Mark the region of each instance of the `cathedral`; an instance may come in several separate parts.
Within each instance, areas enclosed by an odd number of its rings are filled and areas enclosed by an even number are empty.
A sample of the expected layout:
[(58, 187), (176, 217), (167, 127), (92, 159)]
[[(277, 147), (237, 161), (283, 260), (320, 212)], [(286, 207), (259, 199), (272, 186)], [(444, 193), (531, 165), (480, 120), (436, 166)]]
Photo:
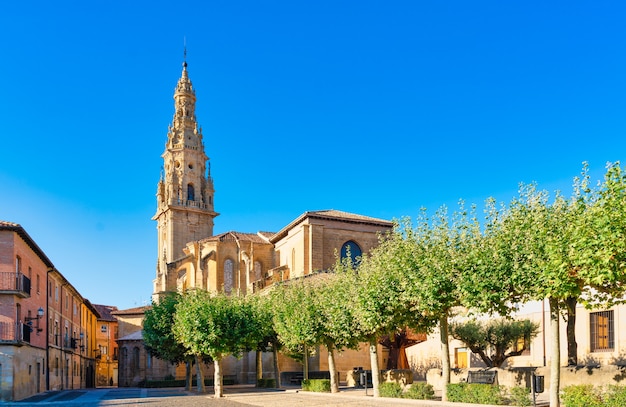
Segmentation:
[[(153, 218), (157, 224), (157, 258), (153, 292), (153, 302), (171, 292), (183, 292), (188, 289), (195, 288), (238, 295), (247, 295), (260, 292), (277, 282), (306, 276), (315, 272), (330, 269), (336, 261), (336, 255), (356, 257), (368, 252), (378, 244), (379, 233), (391, 230), (393, 226), (390, 221), (334, 210), (307, 211), (276, 232), (259, 232), (253, 233), (232, 231), (213, 235), (214, 219), (219, 215), (214, 208), (215, 183), (211, 176), (209, 159), (206, 155), (202, 131), (195, 116), (196, 95), (184, 61), (181, 75), (174, 92), (175, 115), (168, 129), (163, 156), (163, 170), (157, 188), (156, 212)], [(136, 355), (136, 359), (120, 367), (120, 386), (134, 386), (140, 380), (161, 380), (165, 374), (180, 377), (171, 369), (155, 368), (148, 355), (141, 356), (138, 352), (146, 352), (137, 345), (138, 336), (135, 332), (126, 339), (120, 338), (120, 349), (130, 346), (135, 347), (128, 354)], [(254, 383), (256, 367), (254, 354), (238, 359), (233, 358), (224, 365), (225, 375), (234, 376), (237, 383)], [(358, 365), (363, 365), (363, 352), (344, 352), (337, 358), (338, 370), (347, 371)], [(327, 360), (318, 352), (310, 362), (311, 370), (327, 370)], [(289, 370), (301, 371), (301, 365), (286, 357), (279, 361), (280, 371)], [(264, 365), (272, 367), (269, 354), (264, 356)]]

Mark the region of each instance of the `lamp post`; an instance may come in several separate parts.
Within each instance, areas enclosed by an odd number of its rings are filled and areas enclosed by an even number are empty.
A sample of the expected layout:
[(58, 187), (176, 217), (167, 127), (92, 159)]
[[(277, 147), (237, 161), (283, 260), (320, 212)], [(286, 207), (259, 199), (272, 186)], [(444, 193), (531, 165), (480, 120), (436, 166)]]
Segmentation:
[(39, 324), (40, 319), (44, 316), (45, 311), (44, 311), (43, 307), (39, 307), (36, 317), (25, 317), (24, 320), (28, 322), (30, 322), (34, 320), (36, 320), (36, 329), (37, 333), (38, 333), (44, 330), (40, 326), (40, 322)]

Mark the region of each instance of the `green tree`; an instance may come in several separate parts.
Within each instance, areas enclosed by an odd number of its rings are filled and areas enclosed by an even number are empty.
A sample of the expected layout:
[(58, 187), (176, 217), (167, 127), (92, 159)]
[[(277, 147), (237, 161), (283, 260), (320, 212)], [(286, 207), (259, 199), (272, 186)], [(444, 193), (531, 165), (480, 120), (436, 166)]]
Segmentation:
[(239, 297), (230, 297), (223, 294), (213, 295), (203, 290), (194, 290), (185, 294), (177, 304), (173, 329), (176, 339), (186, 347), (188, 353), (195, 356), (200, 361), (205, 355), (214, 360), (215, 373), (214, 378), (215, 397), (223, 397), (223, 390), (222, 360), (226, 356), (231, 355), (238, 356), (245, 351), (254, 349), (260, 339), (259, 321), (254, 317), (254, 311), (252, 305)]
[(262, 357), (262, 353), (269, 351), (273, 352), (274, 360), (273, 367), (276, 387), (281, 388), (280, 377), (280, 373), (278, 367), (278, 351), (281, 346), (278, 336), (274, 328), (273, 319), (271, 297), (269, 296), (252, 295), (246, 297), (246, 301), (249, 301), (256, 319), (259, 326), (259, 335), (260, 339), (256, 347), (256, 373), (257, 383), (262, 377), (263, 368)]
[(305, 283), (303, 279), (294, 280), (278, 286), (271, 292), (272, 300), (273, 324), (279, 340), (287, 351), (294, 354), (300, 353), (302, 357), (304, 379), (308, 381), (308, 360), (310, 348), (319, 344), (319, 332), (321, 332), (321, 320), (313, 291), (310, 286)]
[(344, 277), (353, 289), (353, 296), (354, 315), (358, 323), (358, 331), (361, 339), (369, 344), (373, 386), (375, 398), (380, 395), (379, 388), (380, 383), (377, 346), (381, 338), (387, 335), (391, 336), (407, 327), (411, 328), (418, 332), (427, 332), (433, 325), (433, 317), (423, 313), (421, 308), (416, 307), (413, 297), (405, 297), (407, 270), (412, 269), (415, 259), (412, 245), (408, 244), (403, 231), (398, 223), (391, 233), (381, 237), (379, 246), (372, 251), (371, 255), (364, 256), (356, 271), (352, 273), (346, 273)]
[(319, 311), (320, 323), (319, 342), (327, 348), (331, 387), (331, 392), (335, 393), (339, 391), (339, 384), (337, 380), (337, 371), (335, 361), (335, 351), (340, 351), (344, 349), (357, 349), (359, 345), (360, 334), (358, 330), (358, 325), (352, 304), (352, 287), (349, 279), (344, 278), (347, 272), (352, 272), (352, 263), (337, 261), (332, 273), (324, 273), (320, 275), (319, 281), (313, 288)]
[[(488, 367), (501, 367), (505, 360), (513, 356), (519, 356), (527, 349), (531, 339), (538, 335), (539, 325), (528, 320), (511, 320), (500, 318), (500, 319), (484, 321), (473, 320), (451, 323), (450, 328), (450, 333), (452, 337), (461, 341), (474, 353), (478, 355)], [(517, 345), (522, 342), (522, 346)]]
[[(409, 218), (405, 220), (403, 231), (406, 237), (404, 261), (400, 266), (404, 276), (402, 293), (407, 304), (412, 304), (412, 311), (418, 314), (424, 322), (435, 321), (439, 329), (441, 345), (442, 374), (445, 385), (450, 382), (449, 320), (455, 307), (464, 306), (482, 312), (506, 312), (507, 308), (501, 280), (493, 278), (493, 271), (486, 266), (489, 253), (484, 244), (480, 225), (474, 214), (475, 208), (467, 211), (462, 203), (450, 219), (445, 207), (440, 208), (431, 220), (423, 209), (414, 230)], [(447, 400), (447, 386), (445, 386), (442, 395), (443, 401)]]
[(623, 236), (626, 232), (625, 207), (626, 180), (618, 164), (610, 164), (603, 180), (595, 189), (589, 188), (586, 166), (582, 178), (577, 178), (574, 184), (574, 195), (568, 200), (558, 193), (552, 201), (546, 191), (537, 191), (535, 185), (522, 185), (519, 196), (512, 201), (494, 236), (499, 245), (499, 260), (509, 271), (513, 297), (523, 302), (530, 300), (549, 300), (552, 350), (550, 401), (552, 406), (558, 407), (560, 383), (560, 354), (559, 323), (560, 315), (569, 309), (572, 318), (573, 299), (586, 305), (609, 304), (622, 299), (626, 280), (624, 242)]
[(180, 295), (176, 293), (172, 293), (161, 299), (158, 303), (153, 303), (151, 308), (146, 311), (143, 322), (143, 338), (144, 346), (150, 355), (174, 364), (186, 363), (186, 384), (185, 386), (188, 391), (191, 387), (191, 371), (190, 367), (193, 359), (186, 354), (185, 349), (176, 339), (172, 330), (176, 305), (180, 299)]

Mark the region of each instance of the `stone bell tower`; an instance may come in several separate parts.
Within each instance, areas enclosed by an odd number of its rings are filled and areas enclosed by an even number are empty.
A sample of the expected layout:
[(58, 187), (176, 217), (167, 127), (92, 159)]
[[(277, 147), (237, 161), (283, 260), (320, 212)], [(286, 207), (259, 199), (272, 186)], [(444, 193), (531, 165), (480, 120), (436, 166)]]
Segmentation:
[(182, 72), (174, 93), (175, 111), (172, 123), (169, 127), (163, 158), (163, 169), (157, 189), (157, 210), (152, 219), (157, 221), (158, 241), (158, 252), (156, 276), (154, 283), (153, 299), (158, 300), (159, 295), (176, 290), (176, 276), (174, 272), (168, 272), (168, 264), (184, 256), (183, 249), (188, 242), (199, 240), (213, 235), (214, 218), (219, 215), (214, 210), (214, 190), (213, 181), (210, 175), (210, 164), (204, 150), (202, 129), (198, 127), (195, 114), (196, 95), (187, 73), (187, 64), (185, 60)]

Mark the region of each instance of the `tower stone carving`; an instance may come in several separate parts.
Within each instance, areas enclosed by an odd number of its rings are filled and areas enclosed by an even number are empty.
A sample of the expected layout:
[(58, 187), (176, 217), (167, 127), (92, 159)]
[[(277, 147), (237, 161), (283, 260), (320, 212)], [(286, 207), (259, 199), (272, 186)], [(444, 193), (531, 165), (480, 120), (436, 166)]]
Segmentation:
[(172, 291), (176, 291), (176, 276), (173, 271), (168, 272), (168, 265), (184, 256), (183, 249), (186, 243), (213, 236), (214, 217), (220, 215), (214, 211), (214, 187), (210, 172), (209, 159), (205, 153), (202, 131), (198, 126), (195, 114), (196, 95), (187, 71), (186, 60), (183, 64), (182, 75), (178, 81), (174, 94), (175, 113), (172, 122), (169, 126), (163, 159), (163, 169), (157, 188), (157, 210), (152, 219), (157, 221), (158, 245), (156, 276), (154, 282), (153, 299), (158, 300), (159, 296)]

